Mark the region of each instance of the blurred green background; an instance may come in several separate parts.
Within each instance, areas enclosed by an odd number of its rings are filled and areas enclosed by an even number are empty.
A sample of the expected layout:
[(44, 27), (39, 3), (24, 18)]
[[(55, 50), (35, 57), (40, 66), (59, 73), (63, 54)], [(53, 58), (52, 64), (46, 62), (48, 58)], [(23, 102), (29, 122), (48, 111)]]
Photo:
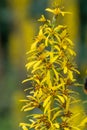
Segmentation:
[[(28, 86), (30, 85), (26, 84), (26, 86), (21, 84), (21, 81), (26, 78), (26, 71), (25, 67), (26, 61), (26, 57), (27, 57), (25, 53), (29, 50), (35, 36), (38, 30), (39, 23), (38, 25), (37, 20), (39, 18), (41, 14), (45, 14), (44, 8), (51, 6), (54, 2), (51, 0), (0, 0), (0, 130), (19, 130), (19, 122), (23, 121), (24, 113), (20, 112), (21, 107), (21, 103), (18, 100), (24, 97), (23, 89)], [(75, 43), (75, 48), (77, 53), (76, 62), (81, 73), (81, 75), (77, 78), (80, 83), (84, 83), (84, 80), (87, 75), (87, 0), (66, 0), (68, 1), (62, 0), (63, 4), (64, 5), (66, 10), (73, 12), (72, 15), (64, 17), (64, 20), (66, 24), (70, 27), (70, 32), (72, 39)], [(87, 100), (87, 95), (85, 94), (84, 93), (82, 88), (78, 91), (80, 91), (81, 97), (82, 99)], [(87, 111), (87, 105), (85, 105), (86, 109)]]

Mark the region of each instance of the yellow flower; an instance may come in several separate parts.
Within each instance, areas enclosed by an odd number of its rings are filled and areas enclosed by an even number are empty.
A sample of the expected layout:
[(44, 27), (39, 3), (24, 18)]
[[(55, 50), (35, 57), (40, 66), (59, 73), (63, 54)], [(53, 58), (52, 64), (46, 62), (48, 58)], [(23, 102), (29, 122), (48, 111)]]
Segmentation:
[(45, 15), (41, 15), (41, 18), (37, 20), (41, 22), (46, 22), (46, 18), (43, 16)]
[(27, 126), (28, 127), (30, 127), (30, 125), (26, 123), (20, 123), (19, 126), (22, 127), (23, 130), (28, 130)]
[(36, 42), (40, 42), (43, 38), (44, 40), (44, 36), (43, 29), (44, 28), (40, 27), (40, 30), (38, 35), (35, 40)]
[(65, 14), (72, 14), (69, 12), (64, 12), (59, 8), (52, 9), (48, 8), (45, 10), (54, 14), (55, 15), (59, 15), (60, 13), (63, 17)]
[(29, 111), (35, 109), (33, 108), (38, 108), (39, 106), (39, 101), (35, 98), (32, 96), (27, 96), (28, 99), (26, 100), (21, 100), (21, 101), (26, 103), (22, 108), (21, 110), (24, 111)]
[(43, 38), (44, 40), (45, 38), (43, 31), (43, 27), (41, 25), (39, 32), (39, 33), (35, 39), (35, 42), (32, 44), (31, 49), (31, 50), (36, 49), (37, 45), (37, 43), (41, 42)]
[[(76, 69), (76, 65), (73, 62), (74, 56), (76, 56), (76, 54), (73, 48), (74, 44), (71, 39), (70, 41), (69, 35), (69, 31), (67, 25), (59, 25), (57, 19), (57, 15), (61, 15), (63, 16), (66, 14), (70, 14), (70, 12), (65, 12), (60, 8), (58, 7), (54, 9), (47, 8), (46, 11), (50, 12), (54, 15), (53, 18), (55, 19), (50, 20), (46, 19), (42, 14), (41, 18), (37, 20), (44, 23), (40, 26), (38, 35), (37, 35), (33, 44), (32, 45), (31, 50), (27, 53), (28, 55), (28, 62), (26, 65), (27, 70), (29, 75), (28, 76), (23, 82), (30, 81), (30, 85), (27, 89), (23, 90), (25, 91), (29, 90), (27, 94), (26, 99), (22, 100), (21, 101), (25, 103), (21, 110), (27, 112), (28, 112), (32, 113), (28, 115), (29, 120), (29, 124), (21, 123), (20, 125), (22, 128), (24, 130), (32, 129), (37, 130), (54, 130), (58, 129), (68, 130), (71, 128), (80, 130), (79, 127), (74, 126), (72, 122), (73, 120), (79, 113), (74, 114), (71, 110), (72, 104), (78, 102), (76, 95), (73, 94), (77, 94), (78, 93), (72, 90), (71, 91), (71, 86), (73, 86), (80, 85), (76, 83), (76, 79), (74, 77), (74, 73), (78, 73), (79, 75), (79, 71)], [(82, 125), (86, 122), (87, 118), (86, 117), (81, 124)], [(34, 112), (37, 111), (37, 114)]]

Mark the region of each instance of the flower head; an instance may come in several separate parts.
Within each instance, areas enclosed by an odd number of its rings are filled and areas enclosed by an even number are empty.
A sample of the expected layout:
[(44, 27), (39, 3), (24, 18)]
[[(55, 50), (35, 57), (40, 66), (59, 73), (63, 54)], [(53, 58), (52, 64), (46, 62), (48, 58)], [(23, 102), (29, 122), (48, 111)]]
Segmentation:
[(59, 8), (52, 9), (48, 8), (45, 10), (54, 14), (55, 15), (59, 15), (60, 13), (63, 17), (65, 14), (72, 14), (69, 12), (65, 12), (63, 11)]
[(44, 15), (43, 16), (42, 14), (40, 19), (37, 20), (41, 22), (46, 22), (47, 21)]
[(59, 129), (65, 130), (76, 129), (80, 130), (78, 126), (73, 125), (73, 119), (79, 115), (79, 113), (74, 114), (71, 109), (72, 105), (78, 101), (76, 97), (77, 92), (71, 90), (71, 86), (72, 87), (76, 85), (76, 78), (74, 77), (74, 73), (80, 74), (78, 70), (77, 69), (76, 64), (74, 64), (74, 60), (73, 60), (76, 55), (76, 54), (73, 47), (74, 47), (74, 43), (70, 40), (69, 35), (69, 31), (67, 25), (62, 25), (58, 24), (57, 18), (56, 16), (60, 15), (64, 16), (66, 14), (70, 14), (70, 12), (66, 12), (62, 11), (62, 8), (57, 7), (53, 9), (48, 8), (45, 10), (53, 14), (53, 19), (51, 20), (46, 19), (44, 15), (42, 15), (40, 19), (37, 20), (43, 23), (42, 24), (39, 29), (38, 35), (36, 37), (34, 42), (31, 47), (31, 49), (28, 53), (28, 62), (26, 65), (27, 70), (29, 73), (28, 78), (22, 82), (30, 81), (31, 85), (27, 90), (29, 90), (29, 93), (27, 93), (26, 99), (20, 101), (25, 102), (25, 104), (22, 108), (22, 110), (26, 112), (31, 111), (29, 116), (29, 122), (28, 124), (24, 123), (21, 123), (20, 126), (21, 126), (23, 130), (33, 130), (31, 129), (38, 130), (61, 130)]

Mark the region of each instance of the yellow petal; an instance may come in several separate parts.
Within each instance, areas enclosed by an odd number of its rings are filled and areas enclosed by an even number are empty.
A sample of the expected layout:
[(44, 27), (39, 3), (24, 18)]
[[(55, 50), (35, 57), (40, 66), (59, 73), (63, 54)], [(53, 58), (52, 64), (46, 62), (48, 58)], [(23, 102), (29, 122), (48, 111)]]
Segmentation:
[(87, 117), (83, 119), (80, 125), (81, 126), (85, 126), (87, 123)]
[(24, 66), (27, 68), (28, 71), (37, 61), (33, 61), (28, 63)]
[(44, 110), (44, 114), (48, 111), (50, 110), (50, 106), (51, 102), (50, 100), (45, 107)]
[(74, 44), (69, 38), (65, 38), (68, 42), (69, 44), (73, 46)]
[(68, 74), (71, 80), (73, 80), (73, 72), (71, 71), (69, 71), (69, 74)]
[(43, 16), (45, 15), (41, 15), (41, 18), (37, 20), (39, 21), (42, 22), (44, 22), (46, 21), (46, 18)]
[(61, 12), (62, 11), (58, 8), (53, 9), (47, 8), (46, 11), (50, 12), (56, 15), (60, 14)]
[(65, 102), (65, 100), (63, 96), (59, 95), (57, 95), (58, 99), (63, 103)]
[(34, 64), (33, 69), (34, 69), (40, 65), (42, 61), (40, 61), (42, 60), (38, 61)]
[(59, 116), (62, 111), (60, 110), (55, 113), (54, 114), (52, 120), (53, 121)]
[(67, 72), (67, 67), (64, 67), (64, 74), (68, 73)]
[(48, 8), (44, 9), (49, 12), (52, 12), (53, 14), (54, 10), (49, 8)]
[(60, 127), (61, 126), (57, 123), (55, 123), (54, 126), (59, 129)]
[(23, 130), (27, 130), (29, 129), (25, 126), (22, 126)]
[(68, 52), (69, 51), (71, 55), (76, 56), (76, 54), (73, 50), (68, 48)]
[(59, 75), (55, 68), (52, 68), (54, 72), (55, 76), (58, 82), (59, 78)]
[(45, 41), (45, 46), (48, 46), (49, 36), (51, 35), (48, 35)]
[(31, 50), (35, 50), (38, 42), (38, 40), (36, 40), (31, 46)]
[(43, 104), (43, 107), (45, 107), (49, 101), (51, 97), (52, 96), (48, 96), (45, 100)]
[(22, 81), (22, 83), (24, 83), (28, 81), (33, 80), (33, 77), (29, 78), (28, 78)]

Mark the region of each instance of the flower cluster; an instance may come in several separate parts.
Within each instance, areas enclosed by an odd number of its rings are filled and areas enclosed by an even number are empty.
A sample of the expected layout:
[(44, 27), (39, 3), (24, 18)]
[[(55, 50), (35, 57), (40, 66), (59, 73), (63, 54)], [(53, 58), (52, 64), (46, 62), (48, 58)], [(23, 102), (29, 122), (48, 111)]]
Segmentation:
[(79, 113), (74, 113), (71, 108), (73, 107), (73, 104), (80, 101), (76, 99), (76, 95), (77, 93), (71, 89), (73, 85), (74, 87), (78, 84), (76, 80), (74, 75), (75, 73), (80, 74), (75, 63), (74, 62), (74, 58), (76, 55), (76, 53), (73, 48), (74, 48), (74, 44), (69, 37), (69, 33), (68, 28), (66, 25), (62, 25), (58, 24), (56, 20), (57, 18), (60, 14), (63, 16), (68, 13), (69, 15), (69, 12), (65, 12), (58, 8), (53, 9), (47, 8), (46, 11), (50, 12), (54, 15), (53, 16), (52, 20), (46, 19), (44, 15), (42, 15), (40, 19), (38, 21), (42, 22), (42, 24), (39, 29), (39, 32), (35, 39), (34, 43), (33, 43), (29, 52), (27, 52), (28, 57), (28, 62), (26, 65), (27, 70), (29, 73), (28, 77), (23, 82), (23, 83), (27, 81), (31, 82), (33, 86), (29, 87), (29, 94), (27, 95), (25, 100), (21, 100), (26, 103), (25, 104), (22, 108), (23, 111), (31, 111), (32, 113), (32, 110), (38, 111), (38, 113), (33, 113), (28, 116), (30, 122), (26, 123), (20, 123), (20, 125), (23, 129), (24, 130), (33, 130), (31, 129), (38, 130), (81, 130), (81, 123), (74, 125), (73, 122), (74, 118), (78, 117), (80, 115), (80, 111)]

